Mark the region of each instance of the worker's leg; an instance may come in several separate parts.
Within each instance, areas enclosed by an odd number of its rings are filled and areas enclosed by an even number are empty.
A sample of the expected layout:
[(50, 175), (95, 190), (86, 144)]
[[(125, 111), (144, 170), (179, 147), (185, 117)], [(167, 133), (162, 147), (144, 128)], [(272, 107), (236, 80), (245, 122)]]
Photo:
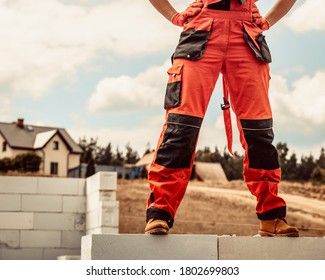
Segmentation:
[[(175, 215), (184, 195), (191, 175), (196, 146), (201, 125), (213, 90), (221, 68), (221, 60), (216, 59), (217, 50), (213, 46), (213, 42), (215, 37), (213, 33), (209, 34), (209, 42), (206, 48), (202, 52), (202, 44), (200, 44), (204, 38), (204, 32), (194, 33), (194, 30), (188, 26), (181, 37), (180, 44), (175, 51), (175, 59), (172, 67), (168, 71), (169, 79), (167, 87), (165, 100), (166, 118), (157, 146), (153, 162), (151, 165), (148, 176), (151, 192), (149, 199), (148, 197), (147, 218), (148, 224), (146, 230), (150, 232), (153, 226), (149, 224), (152, 219), (167, 221), (169, 227), (172, 227)], [(212, 25), (212, 19), (204, 19), (201, 21), (197, 20), (194, 27), (211, 31)], [(194, 34), (193, 42), (188, 45), (189, 39)]]
[[(286, 203), (278, 194), (278, 186), (281, 176), (281, 172), (279, 164), (277, 151), (273, 144), (274, 135), (272, 114), (268, 96), (270, 75), (269, 74), (269, 66), (267, 63), (257, 60), (254, 54), (239, 34), (241, 29), (233, 22), (233, 44), (230, 45), (228, 55), (225, 74), (226, 80), (229, 87), (232, 107), (236, 115), (238, 127), (240, 134), (240, 140), (245, 151), (244, 164), (244, 179), (250, 192), (257, 198), (256, 212), (259, 220), (274, 220), (278, 218), (284, 218), (286, 215)], [(277, 224), (289, 232), (293, 231), (297, 233), (296, 228), (286, 227), (282, 222)]]

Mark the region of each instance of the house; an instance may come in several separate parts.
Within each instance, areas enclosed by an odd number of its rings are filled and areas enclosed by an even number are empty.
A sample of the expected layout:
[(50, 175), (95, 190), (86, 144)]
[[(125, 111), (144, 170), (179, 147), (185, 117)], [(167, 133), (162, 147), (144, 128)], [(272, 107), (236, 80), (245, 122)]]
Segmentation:
[(19, 118), (17, 122), (9, 123), (0, 122), (0, 159), (6, 158), (13, 158), (19, 154), (30, 152), (34, 152), (42, 158), (42, 160), (39, 173), (43, 175), (51, 175), (63, 177), (74, 177), (79, 176), (80, 157), (83, 150), (79, 146), (70, 136), (65, 129), (61, 128), (37, 126), (24, 124), (24, 119)]

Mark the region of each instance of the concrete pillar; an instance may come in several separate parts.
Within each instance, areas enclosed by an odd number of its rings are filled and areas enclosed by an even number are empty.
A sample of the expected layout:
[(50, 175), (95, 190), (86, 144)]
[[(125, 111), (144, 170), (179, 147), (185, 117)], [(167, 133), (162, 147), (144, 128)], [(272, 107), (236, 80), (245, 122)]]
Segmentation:
[(118, 233), (119, 219), (119, 202), (116, 201), (117, 173), (115, 172), (99, 172), (88, 178), (87, 177), (86, 185), (87, 204), (86, 211), (86, 234), (99, 234), (108, 233), (113, 234)]

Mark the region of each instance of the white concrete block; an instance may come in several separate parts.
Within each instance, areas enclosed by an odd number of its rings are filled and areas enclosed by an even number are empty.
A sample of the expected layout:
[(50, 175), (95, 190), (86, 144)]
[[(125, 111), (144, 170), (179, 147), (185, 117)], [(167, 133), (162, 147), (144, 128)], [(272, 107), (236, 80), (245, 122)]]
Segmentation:
[(59, 256), (58, 255), (57, 260), (80, 260), (81, 258), (81, 256), (79, 255), (61, 255), (63, 256)]
[(17, 194), (0, 194), (0, 211), (20, 211), (21, 209), (21, 195)]
[(99, 203), (99, 208), (96, 210), (87, 213), (86, 222), (86, 227), (88, 233), (88, 230), (103, 227), (118, 227), (119, 225), (119, 202), (117, 201), (102, 201), (100, 202)]
[(20, 193), (18, 194), (25, 193), (35, 193), (37, 192), (37, 188), (38, 178), (36, 177), (16, 176), (0, 176), (0, 193)]
[(119, 228), (117, 227), (99, 227), (101, 228), (97, 228), (91, 229), (87, 231), (87, 235), (96, 234), (118, 234), (119, 232)]
[(119, 225), (119, 202), (115, 201), (101, 201), (100, 203), (100, 207), (99, 216), (100, 226), (113, 227), (118, 227)]
[(63, 196), (63, 212), (66, 213), (85, 213), (86, 211), (86, 197), (80, 196)]
[(38, 180), (38, 193), (43, 194), (59, 194), (74, 195), (78, 195), (79, 191), (79, 179), (75, 178), (57, 178), (39, 177)]
[(87, 178), (87, 186), (86, 193), (89, 194), (96, 191), (103, 190), (116, 190), (117, 184), (117, 173), (115, 172), (98, 172), (92, 176)]
[(68, 249), (55, 249), (45, 248), (44, 251), (44, 260), (57, 260), (59, 256), (66, 255), (81, 255), (81, 251), (79, 247), (79, 249), (72, 249), (74, 248)]
[(83, 232), (79, 231), (62, 231), (62, 248), (81, 248), (81, 237), (85, 235)]
[(5, 260), (42, 260), (43, 258), (43, 249), (41, 248), (26, 248), (12, 249), (4, 248), (2, 254), (2, 259)]
[(325, 238), (292, 238), (280, 237), (276, 238), (254, 237), (219, 237), (219, 259), (224, 260), (325, 260)]
[(61, 212), (62, 210), (62, 196), (56, 195), (23, 195), (22, 198), (22, 209), (23, 211), (44, 212)]
[(100, 207), (99, 204), (100, 201), (116, 201), (116, 191), (113, 191), (109, 190), (107, 191), (98, 191), (90, 193), (87, 196), (87, 212), (93, 211), (99, 208)]
[(0, 230), (0, 247), (5, 247), (18, 248), (20, 243), (20, 234), (19, 230)]
[(33, 227), (34, 215), (33, 213), (23, 212), (0, 212), (0, 229), (32, 229)]
[(86, 229), (86, 214), (84, 213), (78, 213), (74, 215), (75, 217), (75, 221), (74, 230), (81, 231), (85, 231)]
[(81, 196), (85, 196), (86, 194), (86, 179), (80, 178), (79, 177), (78, 184), (78, 195)]
[(73, 214), (59, 213), (35, 213), (34, 216), (34, 229), (41, 230), (74, 230), (75, 226), (75, 215)]
[(88, 235), (83, 237), (82, 242), (81, 259), (86, 260), (215, 260), (218, 258), (217, 245), (218, 240), (217, 236), (207, 235), (166, 235), (162, 236), (146, 235), (109, 235), (104, 234), (100, 235)]
[(185, 260), (195, 259), (226, 260), (325, 260), (325, 237), (312, 238), (304, 237), (298, 238), (276, 237), (272, 238), (260, 237), (239, 237), (203, 235), (125, 235), (93, 234), (82, 237), (82, 251), (81, 258), (89, 260), (157, 260), (161, 259), (172, 260), (176, 260), (180, 259)]
[(100, 201), (116, 201), (116, 191), (104, 190), (106, 191), (101, 191), (99, 192), (100, 196)]
[(22, 230), (21, 233), (21, 238), (20, 243), (22, 248), (26, 247), (29, 248), (29, 247), (34, 248), (60, 248), (61, 246), (61, 231), (42, 231), (38, 230), (30, 231)]
[(87, 231), (91, 229), (92, 229), (100, 227), (100, 209), (97, 209), (97, 210), (89, 212), (86, 215), (86, 227)]
[(99, 207), (100, 196), (100, 192), (98, 191), (96, 192), (94, 192), (87, 194), (86, 199), (86, 212), (90, 212), (98, 209)]

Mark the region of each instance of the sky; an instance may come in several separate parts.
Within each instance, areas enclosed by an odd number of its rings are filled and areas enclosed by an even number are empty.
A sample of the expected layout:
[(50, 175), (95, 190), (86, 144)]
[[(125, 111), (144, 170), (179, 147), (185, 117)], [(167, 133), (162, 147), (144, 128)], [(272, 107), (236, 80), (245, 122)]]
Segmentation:
[[(142, 156), (147, 147), (155, 148), (164, 120), (163, 104), (170, 58), (177, 44), (181, 28), (173, 25), (162, 17), (146, 0), (0, 0), (0, 97), (2, 101), (0, 109), (0, 122), (12, 122), (19, 118), (24, 118), (26, 124), (59, 127), (65, 128), (77, 142), (81, 138), (96, 138), (98, 144), (105, 147), (111, 142), (113, 149), (124, 150), (128, 144)], [(324, 0), (297, 0), (295, 6), (283, 20), (264, 33), (272, 54), (270, 96), (274, 119), (275, 143), (286, 142), (289, 148), (289, 154), (294, 152), (299, 156), (312, 154), (317, 157), (325, 143), (325, 10)], [(211, 147), (223, 150), (226, 145), (222, 114), (220, 107), (222, 100), (221, 82), (218, 81), (203, 123), (197, 148)], [(262, 15), (266, 13), (276, 1), (270, 0), (259, 0), (257, 4)], [(185, 0), (170, 0), (178, 11), (184, 10), (191, 1)], [(242, 153), (236, 132), (234, 150)]]

